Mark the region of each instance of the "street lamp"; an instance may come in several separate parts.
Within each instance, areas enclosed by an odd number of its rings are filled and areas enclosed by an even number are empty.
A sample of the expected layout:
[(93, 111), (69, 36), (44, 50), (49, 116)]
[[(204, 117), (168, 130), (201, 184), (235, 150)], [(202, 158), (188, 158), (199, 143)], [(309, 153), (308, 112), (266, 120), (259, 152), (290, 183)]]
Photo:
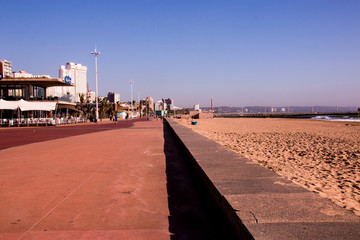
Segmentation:
[(132, 87), (134, 83), (131, 79), (130, 83), (131, 91), (131, 118), (133, 118), (133, 88)]
[(95, 65), (96, 81), (96, 122), (97, 122), (99, 117), (98, 108), (98, 82), (97, 78), (98, 80), (97, 71), (97, 55), (101, 54), (97, 50), (95, 45), (95, 51), (90, 53), (95, 55)]

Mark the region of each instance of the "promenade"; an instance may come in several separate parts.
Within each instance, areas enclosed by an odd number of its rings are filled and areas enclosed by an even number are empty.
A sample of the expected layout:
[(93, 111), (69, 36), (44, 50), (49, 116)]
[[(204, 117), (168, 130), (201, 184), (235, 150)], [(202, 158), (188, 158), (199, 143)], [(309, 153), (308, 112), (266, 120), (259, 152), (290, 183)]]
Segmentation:
[(298, 185), (245, 157), (230, 150), (184, 126), (171, 119), (167, 119), (167, 124), (188, 156), (188, 160), (193, 166), (201, 180), (205, 185), (233, 227), (233, 229), (241, 239), (273, 240), (304, 239), (331, 239), (335, 240), (346, 239), (360, 239), (360, 217), (324, 198)]
[(59, 127), (15, 129), (4, 129), (0, 131), (0, 212), (0, 239), (170, 239), (168, 216), (169, 212), (167, 197), (163, 129), (162, 121), (130, 121), (121, 121), (116, 124), (111, 122)]
[(161, 239), (307, 239), (359, 239), (360, 220), (358, 216), (258, 165), (250, 160), (227, 149), (168, 118), (164, 126), (161, 120), (148, 120), (144, 119), (86, 124), (68, 126), (32, 128), (9, 128), (0, 130), (0, 239)]

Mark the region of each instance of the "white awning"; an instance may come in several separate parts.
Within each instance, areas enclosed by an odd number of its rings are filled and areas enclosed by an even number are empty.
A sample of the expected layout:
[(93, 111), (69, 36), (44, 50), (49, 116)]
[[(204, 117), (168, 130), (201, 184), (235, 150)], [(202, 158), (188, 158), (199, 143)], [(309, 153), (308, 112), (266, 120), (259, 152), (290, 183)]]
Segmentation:
[(28, 102), (24, 100), (19, 100), (19, 107), (21, 111), (34, 111), (32, 110), (48, 111), (55, 110), (57, 102)]
[(55, 110), (57, 102), (29, 102), (22, 99), (17, 101), (8, 101), (1, 99), (0, 100), (0, 109), (3, 110), (15, 110), (19, 108), (20, 108), (21, 111), (34, 111), (32, 110), (48, 111)]
[(0, 100), (0, 110), (14, 110), (18, 109), (19, 105), (18, 107), (18, 101), (8, 101), (1, 99)]

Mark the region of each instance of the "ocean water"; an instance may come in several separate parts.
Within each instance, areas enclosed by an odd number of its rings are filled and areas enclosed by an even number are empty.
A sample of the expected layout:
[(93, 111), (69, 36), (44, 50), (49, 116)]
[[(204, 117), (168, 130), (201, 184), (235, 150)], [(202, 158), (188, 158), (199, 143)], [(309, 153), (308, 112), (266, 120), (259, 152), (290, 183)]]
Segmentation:
[(331, 116), (317, 116), (310, 118), (314, 120), (319, 120), (334, 121), (338, 121), (355, 122), (360, 122), (360, 119), (357, 117), (341, 116), (335, 116), (337, 117)]

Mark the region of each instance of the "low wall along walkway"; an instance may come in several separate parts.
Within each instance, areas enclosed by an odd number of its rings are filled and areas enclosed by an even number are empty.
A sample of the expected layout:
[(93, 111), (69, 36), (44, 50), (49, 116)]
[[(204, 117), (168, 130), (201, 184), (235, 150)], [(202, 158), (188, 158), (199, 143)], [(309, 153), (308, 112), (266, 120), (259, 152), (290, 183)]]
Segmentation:
[(328, 200), (299, 186), (266, 168), (261, 166), (254, 162), (225, 148), (205, 137), (181, 125), (170, 119), (165, 120), (174, 133), (183, 149), (189, 156), (193, 165), (217, 203), (231, 223), (234, 230), (241, 239), (360, 239), (360, 218), (353, 213), (336, 205)]

